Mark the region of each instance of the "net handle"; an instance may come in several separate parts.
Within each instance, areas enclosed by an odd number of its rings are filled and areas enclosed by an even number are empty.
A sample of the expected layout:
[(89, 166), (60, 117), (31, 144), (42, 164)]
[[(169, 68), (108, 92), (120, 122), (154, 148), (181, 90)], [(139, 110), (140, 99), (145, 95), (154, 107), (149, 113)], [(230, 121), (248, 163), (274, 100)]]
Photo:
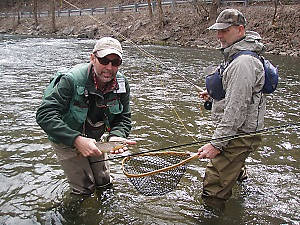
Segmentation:
[[(129, 174), (124, 170), (124, 166), (125, 162), (131, 158), (130, 156), (123, 159), (122, 162), (122, 168), (123, 172), (128, 178), (139, 177), (143, 177), (153, 175), (158, 173), (167, 171), (174, 168), (178, 167), (185, 164), (186, 163), (194, 159), (198, 158), (199, 155), (197, 154), (195, 154), (190, 157), (176, 164), (166, 167), (160, 169), (145, 173), (139, 174)], [(170, 152), (165, 152), (166, 154), (170, 154)]]

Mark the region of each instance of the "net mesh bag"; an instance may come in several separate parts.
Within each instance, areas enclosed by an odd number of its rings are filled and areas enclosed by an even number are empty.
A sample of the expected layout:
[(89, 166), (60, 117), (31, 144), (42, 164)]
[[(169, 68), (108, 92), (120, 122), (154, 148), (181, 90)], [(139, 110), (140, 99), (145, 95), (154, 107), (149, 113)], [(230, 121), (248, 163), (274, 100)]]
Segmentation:
[(185, 163), (190, 160), (190, 154), (186, 153), (176, 152), (159, 152), (155, 153), (147, 153), (134, 156), (130, 156), (125, 158), (122, 163), (123, 173), (128, 177), (130, 181), (140, 193), (146, 196), (158, 196), (163, 195), (170, 192), (175, 189), (177, 185), (180, 181), (185, 172), (187, 167)]

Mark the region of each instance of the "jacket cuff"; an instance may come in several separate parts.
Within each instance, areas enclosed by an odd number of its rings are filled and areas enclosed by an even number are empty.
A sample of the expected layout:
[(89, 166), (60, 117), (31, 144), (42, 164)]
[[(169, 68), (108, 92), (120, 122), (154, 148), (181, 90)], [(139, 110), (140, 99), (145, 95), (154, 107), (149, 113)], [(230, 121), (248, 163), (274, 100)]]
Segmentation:
[(108, 141), (110, 137), (114, 136), (126, 138), (126, 137), (123, 132), (122, 132), (118, 130), (112, 130), (109, 134), (107, 138)]
[(117, 136), (115, 135), (110, 135), (112, 134), (108, 135), (105, 139), (106, 142), (109, 142), (109, 139), (114, 136)]
[(217, 143), (210, 142), (211, 145), (215, 148), (222, 152), (224, 151), (222, 146), (215, 144)]

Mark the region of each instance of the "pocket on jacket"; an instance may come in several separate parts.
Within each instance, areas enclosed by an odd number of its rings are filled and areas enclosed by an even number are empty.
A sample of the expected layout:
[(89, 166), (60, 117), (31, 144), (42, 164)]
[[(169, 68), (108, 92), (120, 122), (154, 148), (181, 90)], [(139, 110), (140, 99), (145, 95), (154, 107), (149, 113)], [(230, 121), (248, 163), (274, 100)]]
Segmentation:
[(123, 110), (123, 105), (121, 103), (119, 99), (115, 99), (107, 103), (107, 107), (108, 107), (111, 114), (120, 114)]

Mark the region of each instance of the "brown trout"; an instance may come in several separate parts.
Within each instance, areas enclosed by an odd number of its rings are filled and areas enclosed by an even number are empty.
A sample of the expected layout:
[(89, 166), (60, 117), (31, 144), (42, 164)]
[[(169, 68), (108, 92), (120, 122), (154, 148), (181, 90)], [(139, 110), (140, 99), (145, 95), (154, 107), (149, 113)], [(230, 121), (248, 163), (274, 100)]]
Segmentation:
[(115, 151), (124, 147), (125, 145), (124, 143), (120, 142), (97, 142), (96, 145), (101, 152), (108, 153), (113, 150), (114, 151)]

